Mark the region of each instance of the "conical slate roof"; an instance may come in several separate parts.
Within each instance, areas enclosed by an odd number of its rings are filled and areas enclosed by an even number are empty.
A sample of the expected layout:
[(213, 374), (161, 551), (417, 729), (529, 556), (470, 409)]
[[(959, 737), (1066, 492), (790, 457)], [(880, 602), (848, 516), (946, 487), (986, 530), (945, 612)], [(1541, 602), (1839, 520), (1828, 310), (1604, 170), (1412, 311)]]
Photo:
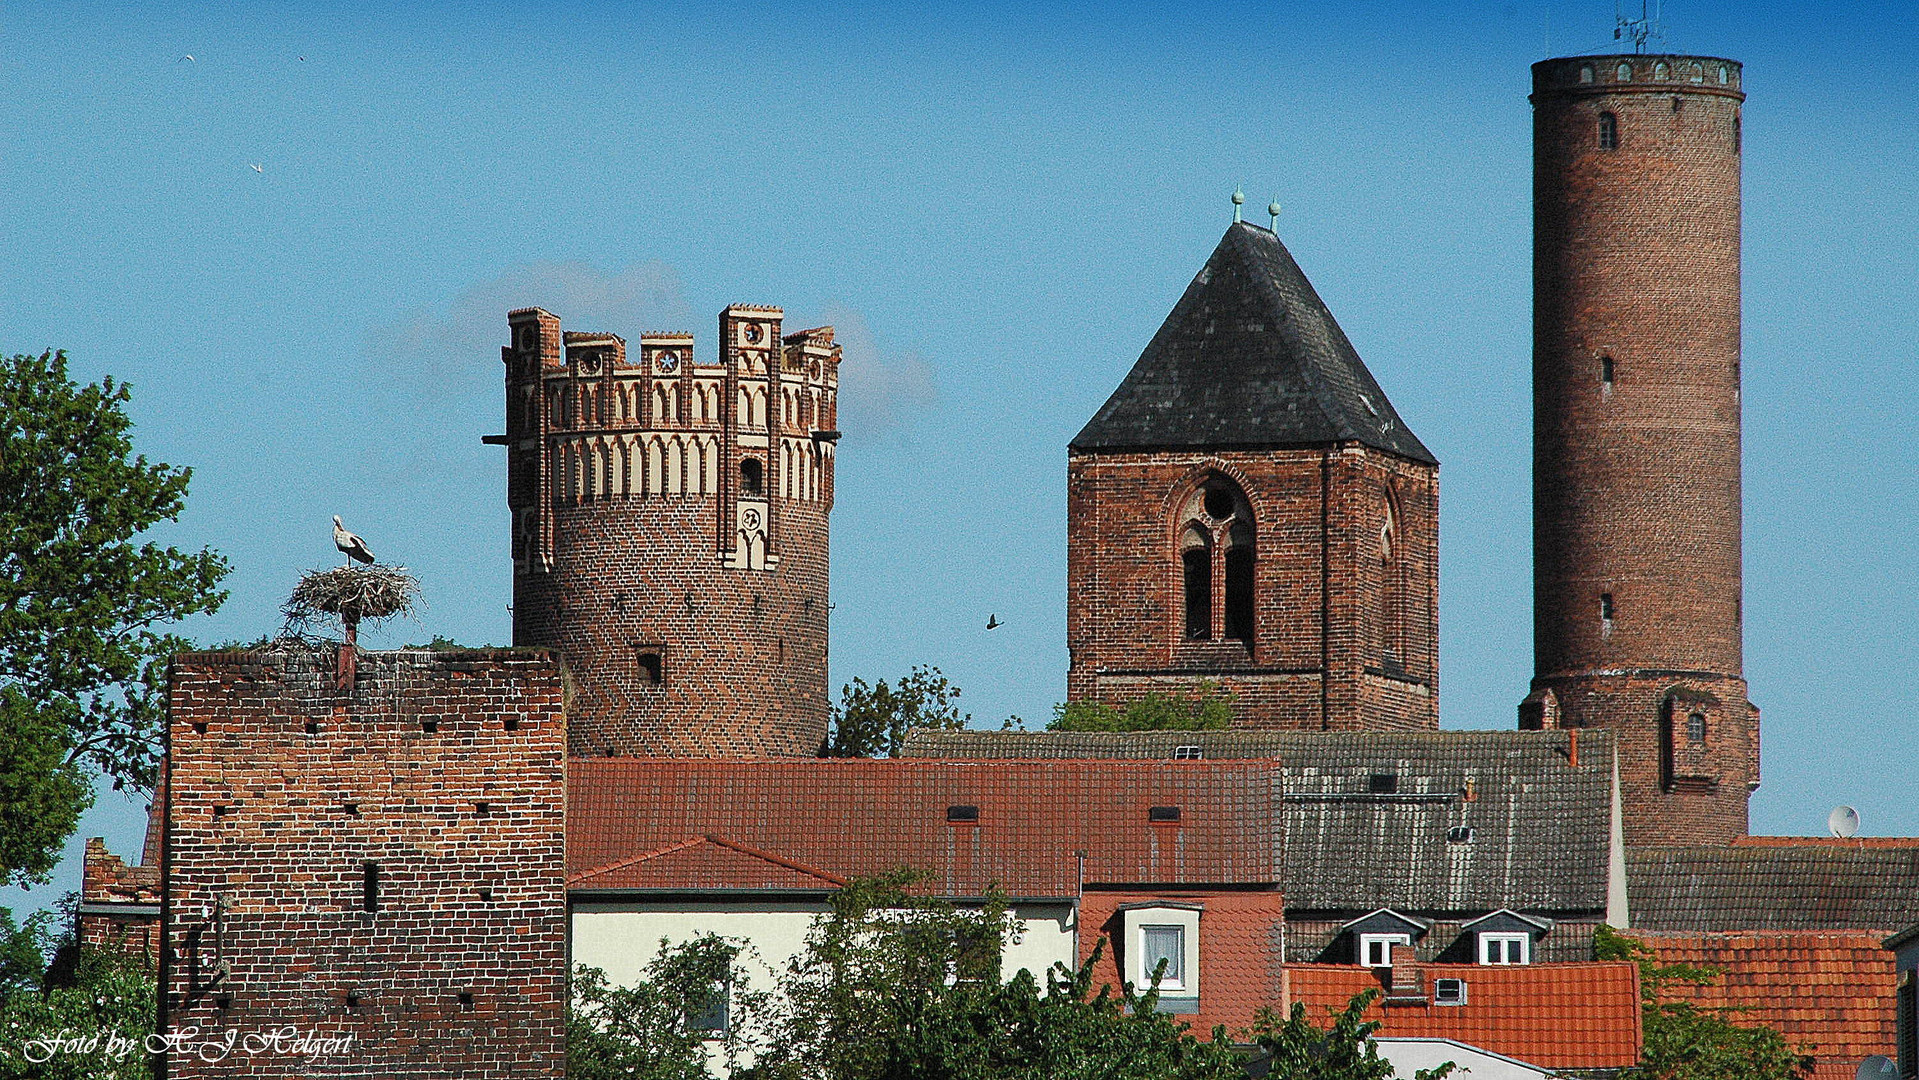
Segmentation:
[(1239, 221), (1233, 224), (1120, 386), (1069, 446), (1072, 451), (1218, 448), (1253, 449), (1291, 448), (1354, 441), (1420, 462), (1438, 462), (1402, 421), (1288, 251), (1271, 231)]

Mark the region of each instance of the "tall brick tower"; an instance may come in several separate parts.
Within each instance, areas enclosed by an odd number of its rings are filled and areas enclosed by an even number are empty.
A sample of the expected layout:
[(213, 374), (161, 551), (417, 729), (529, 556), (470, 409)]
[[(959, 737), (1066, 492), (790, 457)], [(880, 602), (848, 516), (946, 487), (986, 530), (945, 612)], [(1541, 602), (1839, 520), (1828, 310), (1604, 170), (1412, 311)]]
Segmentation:
[(1417, 729), (1437, 727), (1437, 461), (1404, 424), (1283, 244), (1268, 229), (1234, 223), (1122, 383), (1069, 447), (1069, 699), (1117, 703), (1215, 680), (1234, 694), (1242, 726), (1307, 730)]
[(644, 334), (632, 359), (623, 340), (611, 334), (562, 332), (558, 316), (534, 307), (508, 315), (506, 435), (492, 440), (508, 446), (508, 500), (513, 520), (514, 644), (553, 647), (577, 682), (569, 726), (569, 750), (578, 755), (811, 755), (819, 750), (827, 726), (828, 518), (832, 500), (839, 348), (829, 327), (782, 335), (781, 309), (735, 305), (721, 312), (717, 355), (701, 362), (689, 334)]
[(1610, 726), (1618, 736), (1628, 842), (1643, 844), (1721, 842), (1746, 833), (1748, 796), (1758, 781), (1758, 717), (1742, 677), (1740, 391), (1740, 64), (1724, 59), (1666, 54), (1557, 58), (1534, 64), (1535, 178), (1534, 526), (1536, 675), (1520, 713), (1520, 726)]

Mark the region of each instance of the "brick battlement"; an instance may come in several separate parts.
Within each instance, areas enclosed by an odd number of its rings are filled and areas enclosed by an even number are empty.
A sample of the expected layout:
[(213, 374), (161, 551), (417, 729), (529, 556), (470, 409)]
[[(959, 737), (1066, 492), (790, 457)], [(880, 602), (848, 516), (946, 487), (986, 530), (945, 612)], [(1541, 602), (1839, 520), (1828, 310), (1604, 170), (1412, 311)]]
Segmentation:
[(562, 1076), (565, 988), (564, 809), (565, 692), (560, 665), (543, 650), (369, 652), (360, 656), (354, 687), (336, 691), (334, 649), (181, 654), (172, 662), (165, 792), (162, 1030), (202, 1029), (202, 1037), (290, 1026), (353, 1039), (348, 1049), (322, 1058), (234, 1054), (214, 1062), (174, 1054), (169, 1078), (329, 1074), (343, 1077)]
[(514, 641), (554, 647), (564, 657), (581, 690), (571, 729), (574, 752), (600, 754), (813, 754), (826, 734), (827, 520), (833, 501), (840, 349), (829, 326), (782, 335), (780, 308), (734, 304), (723, 311), (713, 362), (697, 363), (693, 335), (646, 333), (630, 358), (624, 340), (612, 334), (563, 331), (557, 316), (538, 308), (509, 313), (505, 435), (491, 440), (506, 445), (515, 573)]

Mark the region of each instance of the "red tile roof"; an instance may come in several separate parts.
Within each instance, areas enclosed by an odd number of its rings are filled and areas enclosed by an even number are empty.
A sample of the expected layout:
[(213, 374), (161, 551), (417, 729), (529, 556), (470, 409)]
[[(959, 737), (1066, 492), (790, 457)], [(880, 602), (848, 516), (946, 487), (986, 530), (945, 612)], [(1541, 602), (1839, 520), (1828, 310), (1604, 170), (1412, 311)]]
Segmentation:
[(609, 865), (568, 875), (568, 889), (835, 889), (845, 885), (845, 879), (810, 866), (714, 835), (692, 837)]
[[(931, 872), (933, 892), (976, 897), (995, 884), (1014, 897), (1073, 897), (1082, 878), (1075, 852), (1086, 852), (1083, 880), (1089, 884), (1270, 885), (1278, 878), (1273, 828), (1280, 792), (1277, 763), (1270, 761), (1019, 761), (573, 758), (568, 765), (567, 864), (569, 879), (620, 865), (642, 865), (643, 857), (693, 836), (714, 835), (817, 872), (848, 879), (906, 866)], [(1148, 823), (1148, 809), (1155, 806), (1179, 807), (1177, 824)], [(977, 823), (948, 822), (949, 806), (977, 806)], [(689, 875), (712, 872), (687, 865)]]
[(1794, 847), (1829, 848), (1842, 850), (1901, 849), (1919, 848), (1919, 837), (1859, 837), (1849, 838), (1802, 836), (1768, 836), (1750, 835), (1734, 838), (1730, 843), (1736, 847)]
[(1691, 1001), (1706, 1007), (1736, 1007), (1747, 1010), (1733, 1020), (1772, 1027), (1815, 1059), (1816, 1070), (1843, 1071), (1848, 1078), (1862, 1059), (1873, 1054), (1896, 1056), (1894, 998), (1896, 986), (1895, 954), (1882, 946), (1878, 934), (1835, 931), (1761, 931), (1718, 933), (1667, 933), (1632, 931), (1631, 935), (1654, 949), (1661, 961), (1717, 968), (1724, 974), (1709, 986), (1675, 984), (1667, 988), (1666, 999)]
[(1120, 937), (1119, 906), (1161, 900), (1200, 905), (1198, 982), (1199, 1013), (1183, 1017), (1201, 1038), (1209, 1037), (1214, 1025), (1225, 1025), (1235, 1035), (1249, 1027), (1257, 1009), (1279, 1002), (1282, 959), (1279, 951), (1285, 897), (1278, 891), (1161, 890), (1152, 891), (1087, 892), (1080, 904), (1080, 960), (1088, 958), (1103, 935), (1110, 938), (1095, 972), (1095, 988), (1102, 983), (1118, 988), (1124, 980), (1121, 956), (1112, 939)]
[[(1548, 1069), (1590, 1069), (1630, 1067), (1638, 1060), (1641, 1038), (1641, 1001), (1637, 966), (1627, 961), (1509, 966), (1422, 964), (1429, 996), (1436, 979), (1457, 978), (1466, 981), (1465, 1005), (1390, 1005), (1378, 1001), (1367, 1011), (1367, 1018), (1380, 1021), (1380, 1036), (1449, 1038)], [(1315, 1020), (1326, 1015), (1325, 1009), (1342, 1010), (1354, 995), (1369, 988), (1385, 993), (1384, 971), (1344, 965), (1296, 964), (1285, 966), (1283, 1008), (1302, 1000)]]

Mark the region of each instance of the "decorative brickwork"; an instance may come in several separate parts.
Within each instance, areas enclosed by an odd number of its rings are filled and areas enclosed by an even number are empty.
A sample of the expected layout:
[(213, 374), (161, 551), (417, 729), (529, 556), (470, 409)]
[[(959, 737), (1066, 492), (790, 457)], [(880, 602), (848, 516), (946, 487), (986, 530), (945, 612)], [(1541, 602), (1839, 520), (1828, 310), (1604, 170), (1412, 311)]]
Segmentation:
[[(1316, 450), (1117, 453), (1073, 453), (1068, 462), (1069, 698), (1124, 702), (1149, 691), (1185, 690), (1204, 678), (1217, 681), (1236, 696), (1236, 721), (1246, 727), (1315, 730), (1425, 729), (1437, 727), (1437, 469), (1352, 442)], [(1228, 593), (1233, 526), (1244, 525), (1252, 553), (1250, 635), (1229, 634), (1230, 598), (1214, 601), (1204, 627), (1189, 624), (1184, 553), (1195, 549), (1207, 561), (1214, 598)], [(1204, 489), (1222, 481), (1241, 497), (1248, 520), (1215, 521), (1205, 510)]]
[(645, 334), (635, 359), (617, 335), (562, 332), (558, 317), (534, 307), (509, 314), (506, 436), (515, 569), (514, 641), (558, 649), (578, 683), (570, 730), (574, 754), (812, 755), (823, 742), (827, 722), (828, 516), (832, 502), (839, 350), (828, 327), (781, 336), (781, 309), (733, 305), (720, 315), (720, 355), (699, 363), (689, 334)]
[(531, 651), (364, 653), (352, 691), (334, 691), (332, 652), (183, 653), (172, 664), (167, 764), (161, 1027), (167, 1033), (199, 1029), (200, 1040), (291, 1027), (352, 1041), (324, 1055), (237, 1052), (212, 1060), (176, 1052), (167, 1063), (168, 1078), (256, 1076), (523, 1078), (563, 1076), (566, 967), (563, 816), (565, 728), (561, 669), (548, 653)]
[(1740, 65), (1716, 58), (1638, 55), (1561, 58), (1534, 64), (1535, 170), (1535, 680), (1521, 711), (1521, 726), (1609, 726), (1618, 730), (1627, 841), (1634, 844), (1721, 842), (1745, 833), (1747, 796), (1758, 781), (1758, 714), (1747, 702), (1741, 662), (1740, 327)]

